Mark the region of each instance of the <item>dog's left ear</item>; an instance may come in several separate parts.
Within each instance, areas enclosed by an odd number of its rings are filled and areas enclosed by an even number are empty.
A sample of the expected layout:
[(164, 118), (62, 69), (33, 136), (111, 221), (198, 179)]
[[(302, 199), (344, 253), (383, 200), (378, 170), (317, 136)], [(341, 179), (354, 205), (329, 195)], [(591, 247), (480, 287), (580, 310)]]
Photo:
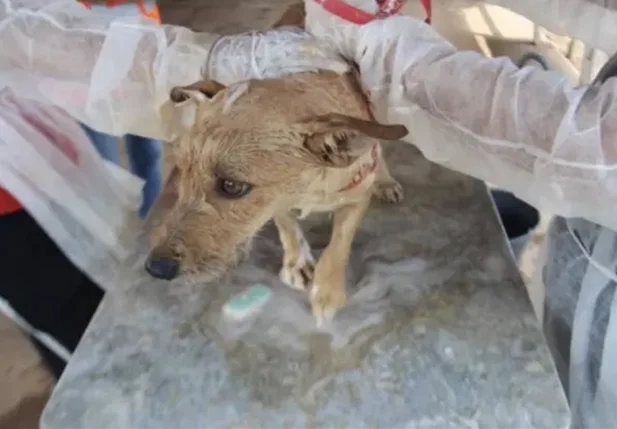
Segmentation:
[(404, 125), (387, 125), (339, 114), (329, 114), (322, 116), (314, 117), (301, 122), (298, 126), (304, 136), (304, 148), (320, 159), (320, 161), (330, 166), (345, 167), (353, 163), (358, 156), (368, 151), (374, 142), (369, 139), (362, 139), (361, 135), (375, 139), (391, 141), (401, 139), (407, 135), (408, 131)]
[(170, 92), (170, 100), (175, 103), (180, 103), (191, 99), (198, 102), (204, 102), (214, 97), (217, 93), (226, 88), (223, 84), (213, 80), (206, 80), (202, 81), (199, 81), (187, 86), (179, 87), (174, 87)]

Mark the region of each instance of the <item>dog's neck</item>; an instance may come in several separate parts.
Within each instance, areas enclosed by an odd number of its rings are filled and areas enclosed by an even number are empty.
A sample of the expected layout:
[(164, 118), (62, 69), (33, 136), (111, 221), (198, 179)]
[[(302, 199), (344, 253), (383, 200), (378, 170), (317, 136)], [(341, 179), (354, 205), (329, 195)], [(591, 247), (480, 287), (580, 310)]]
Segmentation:
[(364, 192), (368, 187), (372, 186), (375, 176), (381, 154), (381, 145), (376, 141), (367, 151), (363, 153), (350, 165), (346, 167), (336, 167), (326, 168), (324, 173), (316, 183), (314, 188), (317, 193), (325, 196), (328, 195), (335, 198), (345, 197), (347, 195), (355, 194)]
[(359, 167), (356, 171), (351, 180), (348, 184), (339, 190), (339, 192), (345, 192), (350, 191), (355, 188), (361, 185), (369, 175), (375, 173), (378, 164), (379, 148), (379, 144), (374, 144), (370, 151), (370, 158), (366, 161), (361, 163)]
[(300, 211), (299, 217), (303, 218), (314, 212), (329, 212), (344, 204), (366, 198), (366, 193), (370, 192), (376, 178), (381, 154), (381, 147), (379, 143), (375, 143), (367, 152), (363, 154), (350, 166), (341, 168), (328, 168), (303, 192), (301, 198), (291, 207)]

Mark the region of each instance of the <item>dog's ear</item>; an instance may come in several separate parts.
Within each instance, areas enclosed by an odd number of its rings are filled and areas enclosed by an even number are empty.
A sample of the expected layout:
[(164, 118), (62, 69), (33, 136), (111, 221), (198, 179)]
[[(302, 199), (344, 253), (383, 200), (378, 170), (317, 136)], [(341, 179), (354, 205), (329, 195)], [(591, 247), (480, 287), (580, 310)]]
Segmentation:
[(170, 92), (170, 100), (175, 103), (180, 103), (191, 99), (198, 102), (203, 102), (212, 98), (219, 92), (227, 88), (222, 84), (213, 80), (202, 80), (204, 81), (199, 81), (187, 86), (179, 87), (174, 87)]
[(399, 140), (409, 133), (404, 125), (385, 125), (375, 122), (338, 114), (329, 114), (327, 115), (310, 118), (297, 124), (304, 137), (304, 148), (319, 159), (323, 163), (329, 166), (345, 167), (353, 163), (357, 157), (368, 151), (374, 143), (371, 139), (361, 138), (363, 136), (381, 140)]

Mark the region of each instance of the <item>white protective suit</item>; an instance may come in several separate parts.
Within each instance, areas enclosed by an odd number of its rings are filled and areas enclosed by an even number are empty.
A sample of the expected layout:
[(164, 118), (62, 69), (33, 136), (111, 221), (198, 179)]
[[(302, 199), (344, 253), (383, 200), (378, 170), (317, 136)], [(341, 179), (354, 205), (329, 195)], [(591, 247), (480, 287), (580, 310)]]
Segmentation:
[[(583, 220), (559, 221), (553, 229), (550, 242), (557, 245), (546, 268), (548, 337), (563, 372), (578, 427), (617, 427), (616, 366), (602, 364), (617, 360), (617, 321), (609, 318), (617, 312), (614, 294), (617, 253), (617, 219), (612, 213), (617, 201), (617, 113), (616, 106), (617, 78), (597, 88), (572, 88), (561, 74), (531, 69), (518, 70), (508, 59), (487, 59), (475, 53), (457, 51), (428, 26), (412, 18), (398, 17), (357, 27), (326, 14), (319, 5), (307, 0), (309, 31), (359, 64), (362, 81), (379, 121), (406, 124), (411, 132), (407, 140), (418, 146), (428, 158), (510, 190), (528, 202), (567, 217), (581, 217), (608, 227), (604, 228)], [(337, 70), (344, 66), (337, 56), (301, 32), (265, 33), (223, 38), (134, 20), (108, 22), (69, 0), (0, 0), (0, 84), (11, 88), (15, 95), (64, 108), (68, 113), (96, 129), (118, 135), (132, 133), (167, 140), (178, 134), (190, 122), (192, 112), (172, 109), (167, 102), (170, 87), (195, 81), (204, 76), (226, 83), (319, 68)], [(124, 222), (112, 222), (114, 213), (128, 205), (136, 188), (109, 179), (93, 168), (89, 182), (82, 166), (78, 181), (74, 168), (54, 161), (49, 139), (39, 138), (3, 119), (0, 123), (0, 184), (14, 193), (33, 212), (46, 214), (37, 218), (56, 240), (76, 263), (103, 284), (112, 282), (97, 265), (93, 250), (77, 243), (81, 239), (100, 242), (99, 246), (121, 260), (123, 246), (112, 237), (119, 237)], [(499, 0), (521, 12), (546, 13), (545, 25), (550, 28), (551, 17), (558, 11), (558, 22), (567, 32), (613, 53), (615, 41), (606, 19), (580, 26), (581, 7), (592, 0), (545, 0), (548, 9), (534, 8), (532, 0)], [(102, 204), (94, 210), (63, 202), (96, 192), (100, 186), (116, 186), (118, 206)], [(77, 153), (91, 155), (92, 148), (83, 146), (85, 139), (75, 139)], [(613, 17), (600, 3), (592, 9)], [(99, 227), (106, 227), (106, 238), (100, 236)]]

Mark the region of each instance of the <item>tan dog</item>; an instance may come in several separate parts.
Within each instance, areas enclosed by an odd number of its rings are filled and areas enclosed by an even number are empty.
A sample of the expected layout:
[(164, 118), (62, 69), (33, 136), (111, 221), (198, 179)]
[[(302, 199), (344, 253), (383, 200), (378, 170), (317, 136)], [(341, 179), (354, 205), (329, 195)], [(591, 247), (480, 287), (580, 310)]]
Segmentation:
[[(402, 200), (402, 187), (391, 177), (381, 152), (380, 140), (398, 140), (407, 134), (405, 127), (398, 125), (381, 125), (372, 120), (366, 101), (352, 73), (341, 75), (330, 72), (300, 73), (279, 79), (250, 81), (226, 87), (211, 81), (173, 89), (170, 99), (177, 103), (198, 103), (198, 111), (195, 124), (190, 131), (173, 144), (175, 166), (157, 209), (162, 219), (152, 232), (152, 252), (146, 264), (147, 271), (154, 277), (172, 279), (181, 271), (221, 274), (232, 267), (255, 235), (270, 219), (274, 219), (285, 253), (280, 278), (292, 288), (309, 291), (313, 312), (318, 320), (329, 319), (346, 301), (346, 268), (354, 235), (366, 212), (373, 194), (386, 201), (395, 202)], [(298, 223), (291, 212), (296, 208), (303, 216), (313, 212), (334, 212), (331, 241), (316, 263)]]

